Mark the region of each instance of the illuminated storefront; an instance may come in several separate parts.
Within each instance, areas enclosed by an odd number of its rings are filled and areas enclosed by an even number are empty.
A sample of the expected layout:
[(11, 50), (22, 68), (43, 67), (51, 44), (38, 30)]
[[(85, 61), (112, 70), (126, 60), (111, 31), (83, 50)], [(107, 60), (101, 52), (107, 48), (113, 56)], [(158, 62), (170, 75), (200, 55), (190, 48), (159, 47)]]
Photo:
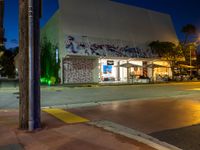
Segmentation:
[[(100, 59), (99, 62), (99, 66), (100, 72), (99, 76), (101, 84), (102, 83), (118, 83), (116, 82), (123, 83), (135, 83), (148, 82), (152, 81), (157, 82), (167, 81), (172, 75), (171, 69), (169, 63), (165, 61), (155, 61), (157, 60), (152, 61), (148, 61), (148, 65), (144, 65), (143, 61), (131, 61), (131, 59)], [(158, 65), (161, 67), (147, 67), (152, 64)]]
[[(130, 77), (133, 76), (138, 77), (143, 75), (143, 68), (138, 66), (142, 66), (142, 61), (128, 61), (128, 59), (100, 59), (99, 64), (100, 62), (100, 82), (106, 82), (104, 83), (112, 82), (110, 83), (117, 82), (130, 82), (128, 81), (132, 78)], [(133, 66), (132, 67), (126, 66), (128, 64), (133, 64)]]

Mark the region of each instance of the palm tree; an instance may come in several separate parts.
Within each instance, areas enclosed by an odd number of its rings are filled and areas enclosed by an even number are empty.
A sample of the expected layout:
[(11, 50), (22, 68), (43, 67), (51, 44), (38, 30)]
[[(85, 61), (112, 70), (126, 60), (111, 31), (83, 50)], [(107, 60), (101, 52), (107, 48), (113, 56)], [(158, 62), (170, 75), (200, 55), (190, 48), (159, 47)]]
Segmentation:
[(196, 33), (196, 27), (195, 26), (191, 24), (186, 24), (188, 25), (183, 26), (181, 32), (183, 32), (185, 35), (184, 43), (182, 44), (186, 45), (188, 41), (190, 35), (195, 35)]
[(193, 44), (189, 39), (190, 36), (195, 35), (196, 35), (197, 30), (195, 26), (191, 24), (188, 24), (184, 26), (183, 27), (181, 31), (182, 32), (185, 34), (185, 38), (183, 42), (182, 41), (183, 52), (185, 59), (186, 62), (191, 65), (191, 57), (190, 59), (191, 55), (190, 57), (191, 50), (195, 50), (196, 49), (191, 49), (191, 45), (193, 45)]

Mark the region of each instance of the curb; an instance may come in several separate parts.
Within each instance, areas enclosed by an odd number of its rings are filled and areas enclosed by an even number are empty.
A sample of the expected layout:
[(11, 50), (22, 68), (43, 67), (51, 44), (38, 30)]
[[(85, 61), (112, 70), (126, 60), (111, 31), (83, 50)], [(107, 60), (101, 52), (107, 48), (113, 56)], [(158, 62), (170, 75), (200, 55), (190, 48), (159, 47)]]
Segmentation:
[[(166, 97), (155, 97), (150, 99), (148, 98), (142, 98), (132, 99), (116, 100), (101, 101), (82, 103), (81, 102), (79, 103), (59, 105), (49, 106), (44, 106), (41, 108), (59, 108), (66, 109), (79, 108), (86, 107), (97, 106), (109, 104), (116, 103), (116, 102), (119, 103), (127, 102), (136, 101), (148, 101), (148, 100), (150, 101), (162, 99), (166, 99)], [(187, 95), (183, 95), (179, 96), (173, 96), (167, 98), (170, 98), (184, 97)]]
[(141, 132), (127, 127), (121, 125), (116, 123), (104, 120), (100, 120), (102, 121), (98, 121), (90, 122), (87, 124), (92, 125), (101, 128), (102, 128), (113, 133), (121, 135), (137, 141), (149, 146), (158, 150), (183, 150), (175, 146), (159, 140), (155, 138)]

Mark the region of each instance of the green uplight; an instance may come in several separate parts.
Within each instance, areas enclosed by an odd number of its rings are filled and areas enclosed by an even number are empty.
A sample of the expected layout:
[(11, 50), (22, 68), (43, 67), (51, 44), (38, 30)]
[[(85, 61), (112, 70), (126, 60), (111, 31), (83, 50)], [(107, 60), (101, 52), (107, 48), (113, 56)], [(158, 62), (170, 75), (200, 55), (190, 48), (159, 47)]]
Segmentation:
[(46, 83), (46, 80), (48, 79), (44, 78), (40, 78), (40, 82), (42, 83)]
[(49, 78), (43, 77), (39, 79), (41, 80), (40, 81), (42, 84), (46, 84), (50, 86), (56, 84), (56, 78), (54, 77)]
[(51, 81), (50, 80), (47, 82), (49, 86), (51, 85)]

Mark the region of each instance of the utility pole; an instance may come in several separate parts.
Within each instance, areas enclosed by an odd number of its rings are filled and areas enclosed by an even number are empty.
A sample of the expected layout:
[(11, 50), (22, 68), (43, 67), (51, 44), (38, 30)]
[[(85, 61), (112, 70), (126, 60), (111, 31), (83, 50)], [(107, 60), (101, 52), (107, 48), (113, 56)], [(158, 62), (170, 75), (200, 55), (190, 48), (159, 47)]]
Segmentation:
[[(41, 111), (40, 106), (41, 108), (40, 101), (40, 26), (41, 8), (41, 1), (43, 0), (32, 0), (33, 2), (33, 36), (34, 38), (33, 43), (34, 47), (33, 45), (34, 54), (33, 58), (34, 62), (34, 74), (33, 72), (34, 80), (33, 88), (34, 96), (34, 100), (33, 104), (34, 110), (33, 108), (34, 125), (34, 129), (41, 128)], [(29, 129), (30, 131), (30, 128)]]
[(29, 131), (33, 131), (33, 130), (41, 127), (40, 108), (40, 80), (39, 82), (40, 74), (40, 52), (39, 48), (40, 30), (39, 22), (40, 14), (40, 0), (19, 0), (19, 35), (20, 39), (19, 48), (19, 79), (20, 91), (19, 114), (19, 128), (25, 130), (29, 129)]

